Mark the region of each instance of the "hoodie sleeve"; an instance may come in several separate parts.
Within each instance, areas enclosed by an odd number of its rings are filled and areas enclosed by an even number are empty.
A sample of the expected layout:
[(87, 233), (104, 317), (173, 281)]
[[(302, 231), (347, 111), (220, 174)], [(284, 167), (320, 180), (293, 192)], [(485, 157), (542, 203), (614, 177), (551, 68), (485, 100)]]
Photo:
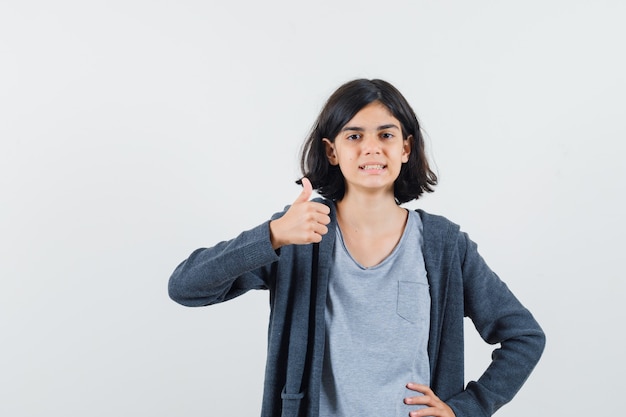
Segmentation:
[(465, 315), (470, 318), (483, 340), (492, 345), (500, 345), (492, 352), (492, 362), (478, 380), (470, 382), (464, 391), (448, 400), (447, 404), (454, 410), (457, 417), (472, 416), (491, 416), (503, 405), (511, 400), (525, 382), (541, 357), (545, 344), (545, 334), (530, 312), (524, 307), (503, 282), (487, 265), (478, 252), (476, 244), (464, 233), (460, 233), (458, 243), (463, 279), (464, 301)]
[(219, 303), (236, 297), (252, 289), (267, 289), (271, 273), (271, 265), (280, 258), (271, 245), (269, 227), (269, 221), (244, 232), (232, 240), (221, 242), (211, 248), (201, 248), (196, 250), (185, 260), (176, 267), (169, 280), (168, 290), (170, 298), (183, 305), (192, 307), (209, 305)]

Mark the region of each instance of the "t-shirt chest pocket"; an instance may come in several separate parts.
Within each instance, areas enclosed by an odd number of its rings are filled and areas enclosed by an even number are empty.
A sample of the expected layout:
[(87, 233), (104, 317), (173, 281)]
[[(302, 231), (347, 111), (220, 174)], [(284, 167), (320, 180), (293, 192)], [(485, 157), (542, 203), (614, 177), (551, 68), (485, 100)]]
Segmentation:
[(421, 322), (429, 320), (430, 312), (430, 297), (428, 284), (410, 281), (398, 281), (397, 308), (397, 314), (408, 322), (413, 323)]

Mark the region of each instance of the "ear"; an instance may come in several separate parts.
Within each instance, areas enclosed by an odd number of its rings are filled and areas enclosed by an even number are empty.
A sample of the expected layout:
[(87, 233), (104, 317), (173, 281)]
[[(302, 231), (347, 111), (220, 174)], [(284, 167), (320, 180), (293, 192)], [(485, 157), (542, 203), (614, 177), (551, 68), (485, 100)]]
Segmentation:
[(330, 164), (335, 166), (338, 165), (338, 162), (334, 144), (328, 139), (326, 138), (321, 139), (324, 143), (325, 147), (326, 155)]
[(403, 145), (402, 162), (404, 163), (408, 162), (409, 156), (410, 154), (413, 141), (413, 137), (414, 136), (410, 135), (408, 137), (403, 140)]

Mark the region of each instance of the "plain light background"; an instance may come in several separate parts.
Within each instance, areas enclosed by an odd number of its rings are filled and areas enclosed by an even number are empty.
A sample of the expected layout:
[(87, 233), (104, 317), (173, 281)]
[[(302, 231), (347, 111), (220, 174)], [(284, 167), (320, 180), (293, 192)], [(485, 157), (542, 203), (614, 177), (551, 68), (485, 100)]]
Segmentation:
[[(298, 149), (328, 95), (343, 82), (359, 77), (387, 79), (399, 88), (416, 110), (426, 133), (428, 150), (441, 181), (436, 192), (406, 206), (445, 215), (471, 234), (486, 260), (539, 320), (549, 338), (545, 354), (524, 388), (497, 416), (618, 415), (623, 408), (626, 304), (623, 274), (625, 191), (626, 4), (621, 1), (322, 1), (301, 3), (293, 1), (0, 1), (0, 416), (258, 416), (262, 389), (269, 294), (256, 291), (220, 306), (192, 309), (177, 305), (166, 296), (170, 272), (197, 247), (211, 246), (269, 218), (298, 196)], [(491, 350), (467, 324), (467, 380), (476, 379), (488, 363)]]

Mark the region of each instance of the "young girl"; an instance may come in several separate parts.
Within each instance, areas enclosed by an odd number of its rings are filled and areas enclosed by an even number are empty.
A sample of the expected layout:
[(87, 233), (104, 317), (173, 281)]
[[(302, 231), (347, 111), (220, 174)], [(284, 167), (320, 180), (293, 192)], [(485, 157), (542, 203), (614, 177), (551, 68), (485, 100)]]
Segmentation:
[[(411, 212), (399, 205), (432, 191), (437, 182), (425, 155), (424, 142), (416, 115), (401, 93), (386, 81), (359, 79), (343, 84), (327, 101), (304, 145), (301, 162), (303, 191), (293, 203), (268, 221), (212, 248), (197, 249), (174, 270), (169, 282), (170, 297), (185, 306), (203, 306), (226, 301), (253, 289), (269, 289), (271, 308), (262, 416), (418, 416), (467, 417), (490, 416), (517, 393), (542, 355), (545, 339), (540, 326), (478, 254), (476, 245), (452, 221), (419, 210)], [(469, 317), (486, 343), (500, 344), (482, 377), (464, 386), (463, 317)], [(310, 200), (313, 189), (326, 198)]]

